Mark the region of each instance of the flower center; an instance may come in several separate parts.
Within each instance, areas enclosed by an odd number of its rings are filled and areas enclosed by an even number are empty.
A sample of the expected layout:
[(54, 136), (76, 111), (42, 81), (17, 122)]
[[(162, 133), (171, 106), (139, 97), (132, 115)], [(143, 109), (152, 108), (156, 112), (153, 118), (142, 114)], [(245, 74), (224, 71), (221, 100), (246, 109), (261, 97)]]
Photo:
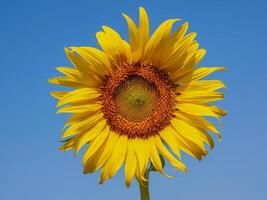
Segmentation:
[(128, 138), (147, 138), (150, 136), (158, 134), (160, 130), (168, 126), (175, 110), (175, 99), (174, 86), (167, 76), (165, 75), (155, 67), (151, 65), (134, 64), (123, 66), (109, 76), (107, 78), (102, 89), (101, 99), (103, 106), (102, 110), (106, 119), (110, 129), (119, 134), (128, 136)]
[(153, 83), (151, 83), (143, 78), (137, 75), (130, 75), (126, 80), (121, 82), (115, 90), (114, 95), (114, 100), (116, 105), (117, 113), (129, 120), (139, 122), (152, 115), (153, 115), (156, 109), (159, 102), (159, 92)]

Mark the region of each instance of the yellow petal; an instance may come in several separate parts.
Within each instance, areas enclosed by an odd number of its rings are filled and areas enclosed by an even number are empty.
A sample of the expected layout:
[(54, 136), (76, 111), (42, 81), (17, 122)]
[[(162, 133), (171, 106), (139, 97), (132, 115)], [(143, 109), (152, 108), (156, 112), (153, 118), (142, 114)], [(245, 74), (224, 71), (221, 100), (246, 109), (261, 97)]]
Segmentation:
[(85, 175), (87, 173), (91, 173), (97, 170), (101, 167), (103, 167), (107, 160), (110, 156), (114, 147), (116, 144), (118, 137), (118, 135), (111, 131), (110, 131), (107, 139), (103, 144), (99, 150), (95, 152), (92, 156), (87, 159), (86, 157), (84, 158), (83, 159), (84, 171)]
[(92, 69), (92, 67), (87, 67), (90, 66), (90, 63), (89, 63), (83, 58), (70, 48), (65, 48), (65, 51), (67, 56), (71, 62), (78, 70), (81, 75), (88, 80), (89, 79), (94, 79), (100, 83), (102, 83), (103, 79), (102, 81), (101, 76), (99, 78), (96, 73), (95, 75), (95, 70)]
[(176, 92), (182, 93), (185, 90), (189, 92), (199, 91), (200, 92), (215, 91), (222, 88), (226, 88), (226, 87), (222, 81), (218, 80), (199, 80), (197, 81), (193, 81), (191, 82), (187, 85), (183, 85), (179, 86), (176, 88)]
[(123, 14), (123, 15), (127, 22), (129, 31), (129, 36), (131, 49), (134, 60), (137, 62), (143, 59), (145, 48), (149, 38), (149, 22), (147, 14), (144, 8), (140, 7), (139, 12), (139, 27), (137, 27), (133, 20), (128, 16), (125, 14)]
[(150, 150), (149, 157), (153, 165), (158, 172), (163, 173), (162, 164), (157, 148), (155, 142), (155, 141), (152, 137), (150, 138), (149, 139)]
[[(187, 140), (179, 135), (180, 134), (177, 134), (175, 130), (172, 126), (168, 126), (162, 131), (161, 131), (160, 135), (164, 141), (168, 144), (172, 143), (176, 143), (177, 146), (176, 147), (177, 148), (188, 154), (193, 157), (194, 157), (198, 159), (202, 159), (201, 158), (196, 152), (193, 147), (189, 145)], [(171, 146), (172, 151), (176, 151), (174, 144), (172, 148)], [(178, 157), (180, 156), (178, 155), (177, 155)]]
[(205, 91), (193, 91), (195, 92), (184, 90), (181, 94), (176, 97), (176, 100), (181, 103), (181, 102), (192, 103), (203, 103), (216, 101), (220, 100), (224, 98), (224, 94), (220, 92), (212, 92), (208, 91), (204, 92)]
[(103, 69), (103, 70), (108, 72), (111, 73), (112, 71), (113, 70), (108, 58), (106, 54), (100, 50), (96, 48), (88, 47), (79, 47), (86, 52), (91, 56), (93, 63), (96, 63), (99, 68)]
[(71, 105), (67, 105), (61, 108), (56, 112), (59, 113), (86, 113), (84, 112), (92, 113), (100, 110), (102, 106), (101, 104), (96, 104), (80, 105), (75, 105), (69, 104)]
[[(193, 32), (193, 33), (188, 34), (185, 38), (181, 39), (177, 46), (173, 49), (174, 50), (167, 55), (165, 60), (164, 63), (161, 68), (166, 70), (169, 71), (176, 71), (183, 66), (186, 59), (191, 57), (191, 54), (195, 54), (194, 53), (198, 47), (198, 43), (194, 42), (194, 38), (196, 37), (196, 33)], [(170, 74), (171, 78), (175, 78), (175, 77), (172, 73)]]
[(110, 66), (109, 67), (109, 62), (107, 58), (106, 57), (108, 63), (103, 63), (106, 61), (103, 61), (104, 59), (105, 54), (98, 50), (92, 48), (86, 47), (81, 48), (79, 47), (70, 47), (72, 51), (72, 52), (76, 52), (81, 58), (79, 59), (83, 59), (87, 64), (88, 71), (92, 72), (91, 73), (96, 75), (102, 79), (104, 79), (106, 74), (107, 76), (112, 70)]
[(75, 141), (76, 138), (74, 137), (72, 138), (63, 144), (60, 148), (61, 151), (68, 151), (72, 149), (74, 147)]
[(143, 176), (147, 168), (148, 163), (149, 159), (149, 144), (147, 140), (139, 139), (138, 140), (137, 138), (132, 141), (134, 148), (134, 150), (136, 154), (138, 166), (138, 168), (140, 171), (140, 175)]
[(103, 27), (104, 32), (98, 32), (96, 35), (99, 44), (102, 48), (105, 53), (108, 57), (111, 63), (115, 66), (120, 67), (123, 63), (131, 61), (131, 53), (129, 44), (125, 41), (121, 39), (120, 35), (114, 30), (108, 27), (104, 26)]
[(74, 90), (65, 95), (64, 97), (60, 99), (57, 105), (57, 106), (61, 106), (68, 103), (75, 103), (84, 102), (84, 100), (87, 104), (90, 100), (98, 98), (100, 96), (100, 92), (98, 90), (91, 88), (83, 88), (75, 90)]
[(79, 135), (76, 139), (75, 144), (75, 148), (74, 152), (75, 156), (76, 156), (78, 152), (83, 146), (83, 145), (87, 143), (100, 134), (104, 129), (106, 125), (106, 120), (102, 120), (98, 123), (88, 131)]
[(166, 148), (163, 144), (159, 137), (155, 136), (157, 137), (153, 137), (153, 138), (158, 149), (163, 156), (175, 167), (176, 167), (177, 170), (180, 170), (187, 173), (187, 170), (185, 165), (181, 162), (176, 159)]
[(109, 168), (109, 176), (110, 178), (114, 176), (120, 168), (123, 163), (125, 159), (126, 153), (127, 152), (128, 140), (127, 136), (120, 136), (117, 142), (117, 144), (113, 150), (113, 152), (108, 162), (110, 163)]
[(197, 129), (183, 121), (175, 118), (174, 117), (171, 121), (171, 123), (174, 128), (178, 133), (194, 143), (205, 152), (207, 152), (201, 138)]
[(109, 126), (106, 126), (103, 130), (96, 138), (91, 141), (83, 156), (83, 163), (85, 164), (89, 157), (90, 157), (101, 148), (101, 146), (106, 140), (109, 134)]
[(163, 63), (161, 63), (162, 59), (163, 58), (167, 57), (172, 50), (173, 45), (168, 41), (173, 40), (173, 38), (171, 34), (172, 27), (174, 23), (180, 20), (181, 19), (171, 19), (162, 23), (153, 34), (149, 40), (145, 50), (145, 59), (150, 62), (159, 66), (163, 66)]
[(209, 108), (215, 113), (219, 116), (223, 116), (227, 115), (227, 111), (224, 110), (218, 107), (213, 105), (205, 104), (205, 106), (207, 106)]
[(181, 41), (184, 37), (188, 29), (188, 22), (186, 22), (180, 26), (179, 29), (176, 30), (175, 33), (174, 32), (176, 42), (175, 43), (175, 47), (179, 46), (181, 42)]
[(123, 14), (123, 15), (127, 22), (129, 31), (129, 37), (131, 49), (133, 56), (135, 59), (135, 61), (137, 61), (141, 58), (142, 54), (142, 50), (140, 34), (139, 31), (134, 22), (130, 17), (125, 14)]
[(177, 84), (181, 84), (190, 81), (198, 80), (205, 77), (214, 72), (219, 71), (223, 71), (227, 70), (223, 67), (210, 67), (212, 68), (204, 67), (199, 67), (201, 68), (197, 68), (191, 72), (182, 76), (183, 77), (178, 76), (175, 80)]
[[(98, 149), (92, 156), (87, 158), (83, 157), (82, 161), (83, 163), (84, 168), (83, 171), (84, 174), (91, 173), (92, 173), (98, 170), (101, 166), (100, 166), (98, 161), (100, 157), (103, 153), (105, 148), (106, 148), (107, 143), (107, 139), (102, 145), (101, 148)], [(88, 146), (87, 149), (89, 148)]]
[[(176, 71), (191, 71), (193, 66), (189, 67), (188, 64), (194, 60), (196, 52), (197, 52), (199, 46), (200, 45), (196, 42), (191, 41), (186, 44), (181, 48), (180, 52), (176, 52), (177, 56), (175, 55), (173, 55), (173, 63), (169, 64), (166, 64), (166, 66), (170, 65), (168, 69), (171, 73), (169, 73), (174, 75), (171, 75), (171, 78), (175, 77), (174, 74), (176, 74)], [(180, 69), (182, 70), (179, 70)]]
[(201, 116), (198, 116), (192, 115), (178, 111), (176, 113), (175, 111), (175, 116), (180, 119), (190, 124), (191, 125), (193, 125), (202, 129), (210, 131), (217, 134), (219, 137), (220, 139), (221, 137), (220, 133), (212, 123), (205, 119)]
[(143, 51), (144, 51), (146, 45), (149, 39), (149, 21), (148, 16), (144, 8), (142, 7), (140, 7), (139, 10), (139, 29), (141, 44)]
[(83, 79), (75, 79), (68, 77), (53, 77), (55, 78), (51, 78), (47, 81), (50, 83), (58, 85), (65, 86), (73, 88), (77, 88), (88, 87), (98, 88), (100, 87), (100, 83), (94, 80), (90, 79), (87, 80)]
[(178, 150), (182, 147), (181, 146), (178, 142), (174, 136), (171, 132), (170, 130), (171, 128), (169, 127), (167, 127), (161, 131), (160, 134), (161, 137), (164, 141), (170, 148), (179, 159), (181, 159), (181, 157), (180, 150)]
[(134, 151), (132, 140), (129, 140), (128, 142), (128, 146), (127, 153), (125, 161), (125, 183), (127, 187), (130, 187), (133, 177), (136, 171), (137, 165), (137, 160), (136, 155)]
[(59, 67), (56, 69), (67, 76), (63, 77), (57, 77), (51, 78), (47, 81), (53, 84), (61, 85), (75, 88), (88, 87), (94, 87), (92, 88), (98, 87), (98, 88), (102, 85), (102, 81), (98, 79), (92, 74), (86, 74), (77, 70), (77, 69), (65, 67)]
[(125, 159), (126, 152), (127, 148), (127, 143), (128, 139), (127, 136), (119, 136), (118, 141), (117, 139), (117, 144), (114, 148), (110, 157), (104, 167), (103, 167), (99, 183), (101, 184), (108, 178), (110, 178), (114, 176), (121, 166)]
[(201, 116), (209, 116), (213, 117), (218, 118), (225, 115), (226, 113), (222, 110), (217, 107), (208, 105), (206, 104), (198, 104), (182, 103), (178, 103), (176, 107), (177, 109), (183, 111), (181, 112), (187, 113), (192, 115)]
[(73, 124), (78, 123), (87, 119), (91, 117), (93, 115), (90, 113), (75, 113), (71, 115), (65, 124), (63, 128), (63, 130)]
[(200, 135), (203, 141), (210, 146), (211, 149), (215, 148), (214, 147), (214, 142), (212, 138), (205, 130), (201, 129), (198, 128), (198, 129), (201, 134)]
[(112, 131), (110, 131), (110, 133), (104, 149), (103, 150), (102, 154), (99, 157), (97, 163), (98, 166), (104, 166), (104, 165), (111, 155), (117, 143), (119, 137), (117, 133), (115, 133)]
[(50, 96), (53, 96), (55, 98), (60, 99), (69, 92), (65, 91), (53, 91), (49, 93), (52, 95)]
[(103, 113), (99, 112), (91, 114), (86, 113), (86, 115), (82, 116), (80, 116), (80, 115), (75, 118), (71, 118), (74, 120), (68, 122), (68, 123), (73, 125), (69, 126), (66, 130), (65, 129), (62, 135), (62, 138), (65, 138), (79, 133), (82, 131), (86, 131), (90, 129), (93, 126), (99, 121), (103, 118)]
[(56, 70), (62, 73), (71, 78), (77, 79), (82, 78), (83, 75), (76, 69), (68, 67), (57, 67)]
[(194, 67), (199, 64), (200, 61), (202, 60), (206, 53), (206, 50), (204, 49), (200, 49), (198, 50), (197, 50), (191, 58), (187, 60), (183, 67), (185, 68), (189, 68), (190, 69)]

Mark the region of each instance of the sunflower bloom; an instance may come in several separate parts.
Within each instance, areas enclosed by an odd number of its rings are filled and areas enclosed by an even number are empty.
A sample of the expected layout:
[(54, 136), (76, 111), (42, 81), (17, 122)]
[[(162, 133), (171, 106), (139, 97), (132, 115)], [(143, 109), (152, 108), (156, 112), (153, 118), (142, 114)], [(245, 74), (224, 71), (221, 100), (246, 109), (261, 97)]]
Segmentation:
[(65, 75), (49, 79), (50, 83), (73, 88), (69, 91), (57, 91), (51, 92), (52, 96), (58, 99), (58, 113), (70, 113), (71, 115), (64, 127), (62, 135), (64, 143), (61, 147), (62, 152), (73, 149), (75, 156), (85, 146), (82, 162), (84, 167), (84, 173), (92, 173), (101, 169), (100, 183), (112, 178), (123, 165), (124, 167), (126, 187), (129, 187), (134, 177), (141, 183), (145, 182), (148, 165), (152, 165), (156, 171), (167, 176), (164, 172), (162, 158), (167, 161), (177, 170), (187, 172), (187, 168), (181, 160), (181, 151), (199, 160), (208, 153), (207, 146), (214, 148), (214, 142), (209, 133), (214, 133), (221, 137), (220, 133), (212, 123), (204, 117), (214, 117), (218, 119), (226, 114), (224, 110), (209, 103), (223, 99), (223, 94), (218, 90), (225, 87), (222, 81), (202, 79), (215, 71), (224, 71), (225, 67), (196, 67), (206, 53), (205, 49), (200, 49), (196, 37), (196, 33), (187, 33), (188, 23), (184, 23), (177, 30), (172, 31), (173, 25), (181, 19), (169, 19), (162, 23), (150, 37), (149, 20), (145, 10), (140, 8), (138, 25), (128, 16), (124, 14), (129, 30), (129, 43), (123, 39), (115, 30), (103, 25), (103, 31), (97, 32), (96, 37), (102, 50), (88, 46), (76, 47), (66, 47), (65, 51), (74, 68), (62, 67), (56, 69)]

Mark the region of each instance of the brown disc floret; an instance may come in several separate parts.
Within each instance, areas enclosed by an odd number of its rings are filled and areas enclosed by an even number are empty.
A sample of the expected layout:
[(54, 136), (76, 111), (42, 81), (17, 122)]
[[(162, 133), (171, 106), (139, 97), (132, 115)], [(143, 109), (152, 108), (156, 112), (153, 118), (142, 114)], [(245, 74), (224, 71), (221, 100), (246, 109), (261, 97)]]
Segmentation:
[(158, 134), (161, 130), (168, 126), (175, 110), (175, 96), (173, 83), (169, 80), (168, 76), (164, 74), (153, 65), (146, 65), (138, 63), (134, 64), (126, 64), (115, 71), (111, 75), (107, 76), (106, 80), (102, 88), (102, 92), (101, 99), (103, 106), (102, 110), (111, 130), (122, 135), (127, 135), (128, 138), (147, 138), (150, 136)]

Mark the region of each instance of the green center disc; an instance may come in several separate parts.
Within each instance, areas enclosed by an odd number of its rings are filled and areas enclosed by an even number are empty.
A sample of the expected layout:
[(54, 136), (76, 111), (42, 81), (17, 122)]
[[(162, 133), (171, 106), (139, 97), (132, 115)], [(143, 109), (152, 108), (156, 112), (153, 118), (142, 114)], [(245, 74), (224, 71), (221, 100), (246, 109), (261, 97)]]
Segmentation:
[(131, 75), (126, 80), (122, 81), (116, 89), (114, 95), (114, 97), (118, 114), (128, 119), (129, 120), (137, 122), (149, 117), (156, 111), (159, 100), (159, 92), (157, 88), (156, 88), (154, 84), (137, 75)]

